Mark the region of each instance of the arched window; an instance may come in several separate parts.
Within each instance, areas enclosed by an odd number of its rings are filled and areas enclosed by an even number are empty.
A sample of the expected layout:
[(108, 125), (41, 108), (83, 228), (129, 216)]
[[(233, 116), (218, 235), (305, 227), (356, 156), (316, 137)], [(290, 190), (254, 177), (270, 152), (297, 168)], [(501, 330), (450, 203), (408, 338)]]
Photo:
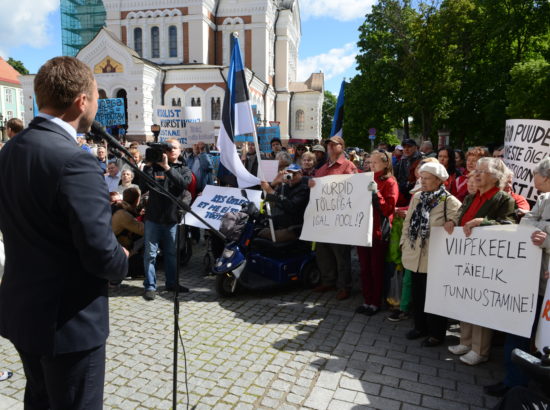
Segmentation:
[(211, 120), (220, 120), (221, 118), (221, 102), (220, 97), (214, 98), (216, 97), (212, 97), (211, 100)]
[(181, 98), (172, 98), (172, 106), (177, 106), (181, 107)]
[(142, 54), (143, 48), (143, 44), (142, 37), (143, 39), (142, 33), (142, 29), (140, 28), (135, 28), (134, 31), (134, 49), (138, 54), (141, 58)]
[(155, 26), (151, 28), (151, 58), (160, 58), (160, 43), (159, 28)]
[(169, 57), (177, 57), (178, 53), (177, 52), (177, 30), (176, 26), (170, 26), (168, 30), (169, 38)]
[(200, 97), (196, 98), (192, 98), (191, 101), (191, 106), (193, 106), (200, 107), (201, 105), (201, 101)]
[(298, 131), (304, 130), (304, 127), (305, 115), (303, 110), (298, 110), (296, 111), (295, 122), (295, 129)]

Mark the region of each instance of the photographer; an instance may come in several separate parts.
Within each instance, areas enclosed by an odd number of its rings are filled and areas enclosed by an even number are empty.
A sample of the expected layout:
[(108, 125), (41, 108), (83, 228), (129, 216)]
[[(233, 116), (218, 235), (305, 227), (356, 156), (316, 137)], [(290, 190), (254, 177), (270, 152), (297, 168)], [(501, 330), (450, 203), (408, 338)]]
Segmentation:
[[(299, 237), (303, 223), (303, 218), (306, 207), (309, 201), (309, 189), (307, 185), (301, 183), (302, 177), (302, 169), (294, 163), (286, 168), (286, 172), (282, 176), (283, 182), (274, 189), (268, 182), (262, 181), (262, 189), (267, 193), (266, 197), (266, 201), (270, 202), (272, 217), (274, 225), (276, 242), (281, 242), (293, 240)], [(271, 239), (270, 228), (264, 228), (259, 234), (259, 236), (267, 239)]]
[[(157, 286), (156, 279), (155, 262), (159, 245), (161, 245), (163, 252), (166, 283), (166, 290), (174, 292), (177, 284), (179, 292), (188, 292), (187, 288), (175, 283), (176, 273), (176, 231), (180, 218), (178, 208), (171, 199), (154, 190), (150, 190), (148, 186), (141, 186), (142, 192), (149, 190), (149, 198), (145, 223), (144, 252), (144, 263), (145, 275), (144, 286), (145, 292), (143, 297), (147, 300), (155, 299)], [(146, 166), (142, 170), (172, 194), (180, 198), (191, 182), (192, 178), (191, 170), (179, 161), (181, 150), (179, 140), (171, 139), (164, 143), (157, 144), (146, 152)]]

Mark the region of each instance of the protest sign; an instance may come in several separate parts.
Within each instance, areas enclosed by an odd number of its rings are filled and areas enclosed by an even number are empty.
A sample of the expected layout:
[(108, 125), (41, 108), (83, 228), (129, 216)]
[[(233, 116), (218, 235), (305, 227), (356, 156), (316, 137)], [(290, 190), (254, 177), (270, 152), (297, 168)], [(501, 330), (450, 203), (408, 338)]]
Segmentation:
[(529, 200), (536, 201), (538, 193), (534, 186), (533, 179), (533, 170), (538, 162), (550, 155), (550, 121), (536, 120), (527, 120), (515, 119), (506, 121), (505, 144), (505, 156), (504, 161), (509, 168), (513, 171), (514, 175), (513, 189), (515, 193), (523, 196)]
[(536, 312), (541, 256), (541, 249), (533, 245), (530, 237), (534, 228), (518, 225), (501, 225), (474, 228), (470, 237), (465, 237), (462, 227), (456, 227), (452, 235), (448, 235), (442, 227), (431, 228), (429, 251), (425, 311), (431, 313), (530, 338), (532, 326)]
[(541, 352), (544, 347), (550, 346), (550, 286), (547, 284), (545, 293), (539, 318), (539, 321), (535, 341), (535, 345)]
[(359, 174), (335, 175), (314, 179), (315, 185), (310, 192), (310, 199), (304, 215), (304, 223), (300, 239), (319, 242), (365, 246), (372, 246), (372, 192), (366, 188), (373, 179), (373, 172)]
[(97, 113), (95, 119), (99, 122), (104, 126), (124, 125), (126, 123), (125, 116), (124, 98), (113, 98), (111, 99), (98, 99), (98, 108)]
[[(246, 189), (248, 200), (242, 196), (241, 189), (225, 187), (220, 187), (207, 184), (201, 195), (197, 197), (191, 207), (194, 212), (205, 220), (217, 230), (219, 230), (221, 220), (226, 213), (233, 212), (237, 212), (241, 210), (241, 204), (250, 201), (256, 204), (259, 210), (262, 191)], [(184, 224), (201, 228), (207, 227), (195, 217), (189, 213), (187, 213), (184, 220)]]
[(183, 107), (159, 106), (155, 108), (153, 115), (153, 121), (160, 126), (159, 141), (164, 141), (168, 139), (174, 138), (178, 139), (183, 146), (189, 146), (187, 142), (186, 128), (187, 124), (201, 122), (202, 118), (202, 111), (201, 107)]
[(196, 123), (187, 123), (185, 130), (185, 135), (187, 138), (187, 143), (184, 147), (191, 147), (195, 144), (199, 142), (203, 142), (206, 144), (211, 144), (215, 143), (215, 139), (216, 133), (215, 126), (214, 122), (200, 122)]
[(270, 141), (274, 138), (280, 138), (280, 126), (271, 126), (269, 127), (258, 127), (257, 132), (259, 146), (262, 153), (268, 153), (272, 152)]
[(262, 170), (262, 175), (257, 175), (263, 178), (263, 180), (268, 181), (266, 182), (271, 182), (276, 178), (278, 174), (278, 170), (279, 162), (278, 160), (263, 160), (263, 158), (260, 162), (261, 172)]

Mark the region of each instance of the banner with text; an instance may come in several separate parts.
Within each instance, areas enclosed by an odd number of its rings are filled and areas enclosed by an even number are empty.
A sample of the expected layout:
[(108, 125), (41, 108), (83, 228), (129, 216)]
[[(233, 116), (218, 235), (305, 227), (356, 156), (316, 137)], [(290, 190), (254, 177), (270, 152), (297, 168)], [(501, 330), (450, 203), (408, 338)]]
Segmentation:
[(98, 99), (98, 108), (95, 119), (99, 122), (105, 127), (117, 125), (123, 125), (126, 123), (125, 116), (124, 98), (113, 98), (111, 99)]
[(523, 196), (530, 200), (535, 201), (538, 195), (537, 191), (534, 186), (533, 177), (534, 179), (533, 170), (537, 163), (546, 157), (550, 155), (550, 121), (514, 119), (506, 121), (505, 144), (505, 156), (504, 161), (514, 174), (513, 188), (515, 193)]
[(154, 123), (160, 125), (161, 129), (159, 135), (159, 141), (163, 141), (167, 139), (174, 138), (178, 139), (183, 138), (186, 144), (187, 137), (184, 132), (187, 124), (192, 123), (198, 123), (202, 121), (202, 111), (201, 107), (187, 107), (159, 106), (154, 109), (153, 118)]
[(474, 228), (470, 237), (465, 237), (462, 227), (456, 227), (452, 235), (448, 235), (442, 227), (432, 228), (430, 236), (425, 311), (431, 313), (526, 337), (530, 337), (536, 310), (541, 259), (541, 249), (533, 245), (530, 237), (534, 228), (517, 225), (504, 225)]
[(543, 300), (535, 341), (535, 345), (541, 352), (544, 347), (550, 346), (550, 285), (547, 284), (545, 294)]
[[(241, 210), (241, 204), (250, 201), (256, 204), (259, 210), (262, 191), (246, 189), (248, 200), (242, 196), (241, 189), (236, 188), (220, 187), (207, 184), (201, 195), (197, 197), (191, 207), (194, 212), (205, 220), (217, 230), (219, 230), (221, 220), (226, 213), (233, 212), (237, 212)], [(188, 212), (185, 216), (185, 224), (201, 228), (207, 227), (195, 217)]]
[(372, 246), (372, 192), (366, 188), (373, 179), (373, 172), (359, 174), (335, 175), (314, 179), (316, 185), (311, 189), (309, 202), (304, 215), (304, 223), (300, 239), (319, 242), (365, 246)]

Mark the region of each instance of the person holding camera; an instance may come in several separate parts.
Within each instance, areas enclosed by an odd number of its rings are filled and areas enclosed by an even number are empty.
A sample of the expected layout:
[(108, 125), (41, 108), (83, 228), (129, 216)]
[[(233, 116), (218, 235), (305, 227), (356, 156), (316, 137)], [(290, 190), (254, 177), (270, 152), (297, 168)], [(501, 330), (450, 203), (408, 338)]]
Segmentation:
[[(177, 256), (176, 231), (181, 218), (177, 207), (169, 197), (146, 186), (141, 186), (142, 192), (149, 191), (149, 197), (145, 225), (144, 248), (144, 268), (145, 272), (144, 289), (144, 299), (149, 300), (155, 300), (157, 286), (155, 264), (158, 248), (162, 248), (163, 252), (166, 283), (166, 290), (174, 291), (177, 285), (180, 292), (187, 292), (188, 289), (176, 283), (176, 262)], [(159, 143), (146, 151), (145, 166), (143, 171), (173, 195), (180, 198), (192, 180), (192, 174), (189, 168), (182, 163), (179, 159), (181, 152), (179, 141), (175, 139), (171, 139), (163, 143)]]
[[(305, 210), (309, 201), (309, 187), (305, 184), (301, 184), (302, 176), (302, 171), (300, 167), (295, 164), (291, 164), (282, 175), (282, 183), (278, 185), (275, 189), (266, 181), (261, 182), (262, 189), (266, 192), (266, 199), (271, 205), (271, 214), (274, 225), (276, 242), (290, 241), (299, 238), (303, 222), (303, 218)], [(264, 228), (257, 236), (271, 240), (271, 233), (269, 228)]]

